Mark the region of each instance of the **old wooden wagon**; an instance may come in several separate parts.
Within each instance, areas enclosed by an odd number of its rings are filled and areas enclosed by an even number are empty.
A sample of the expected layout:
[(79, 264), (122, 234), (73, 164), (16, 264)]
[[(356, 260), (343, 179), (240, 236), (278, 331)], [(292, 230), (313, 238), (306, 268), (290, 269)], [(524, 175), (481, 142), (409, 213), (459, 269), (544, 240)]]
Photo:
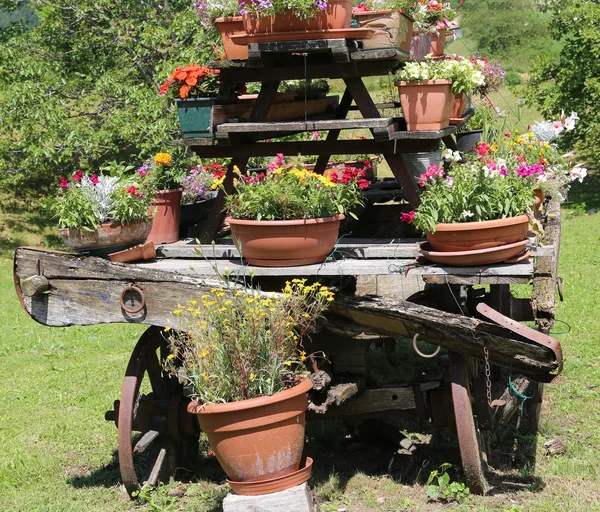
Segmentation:
[[(135, 346), (126, 371), (121, 396), (105, 417), (117, 424), (119, 460), (123, 481), (129, 494), (172, 476), (180, 458), (197, 448), (199, 432), (180, 383), (162, 373), (161, 361), (168, 355), (168, 344), (162, 332), (165, 326), (177, 327), (172, 312), (180, 304), (214, 286), (214, 269), (232, 279), (244, 279), (251, 271), (263, 289), (278, 289), (286, 279), (300, 276), (317, 279), (339, 290), (320, 333), (315, 334), (310, 349), (325, 351), (329, 365), (313, 367), (314, 394), (310, 407), (316, 417), (350, 417), (354, 420), (385, 415), (419, 417), (439, 426), (448, 425), (446, 409), (454, 418), (466, 479), (473, 493), (486, 493), (488, 435), (501, 418), (505, 420), (519, 409), (519, 399), (509, 387), (504, 368), (512, 374), (511, 387), (527, 394), (534, 429), (541, 405), (542, 383), (551, 381), (562, 369), (561, 345), (547, 334), (554, 322), (554, 304), (560, 236), (560, 209), (557, 201), (546, 202), (540, 220), (545, 235), (529, 239), (530, 256), (518, 262), (474, 267), (445, 267), (418, 259), (418, 240), (385, 236), (396, 222), (399, 203), (418, 204), (418, 190), (401, 157), (403, 152), (431, 150), (441, 138), (451, 148), (456, 126), (435, 132), (406, 132), (401, 119), (381, 117), (380, 110), (396, 105), (376, 105), (364, 85), (363, 77), (384, 75), (396, 68), (404, 57), (398, 49), (359, 50), (345, 40), (320, 42), (303, 41), (285, 45), (251, 45), (249, 62), (221, 62), (222, 73), (233, 82), (260, 81), (263, 87), (248, 120), (236, 120), (216, 125), (213, 138), (179, 140), (175, 144), (188, 146), (201, 157), (232, 157), (224, 189), (231, 191), (233, 166), (244, 168), (250, 156), (299, 153), (319, 155), (315, 170), (322, 172), (331, 154), (381, 153), (397, 180), (377, 184), (367, 196), (368, 206), (359, 222), (348, 229), (367, 232), (360, 238), (342, 238), (329, 259), (323, 264), (281, 268), (250, 267), (244, 263), (232, 241), (215, 237), (222, 226), (223, 193), (217, 199), (213, 212), (201, 231), (202, 244), (199, 252), (194, 238), (159, 247), (155, 261), (123, 265), (94, 257), (23, 247), (16, 251), (14, 268), (15, 286), (24, 309), (38, 322), (53, 327), (123, 322), (150, 325)], [(347, 86), (338, 107), (321, 119), (263, 123), (281, 80), (310, 77), (341, 78)], [(373, 344), (388, 352), (397, 344), (412, 344), (419, 354), (418, 342), (425, 341), (441, 346), (447, 365), (437, 373), (414, 372), (413, 376), (375, 387), (369, 377), (368, 356)], [(280, 142), (276, 136), (316, 130), (329, 132), (324, 141)], [(369, 129), (373, 137), (366, 140), (337, 140), (344, 129)], [(510, 293), (513, 285), (529, 285), (530, 293), (518, 300)], [(134, 458), (140, 452), (150, 452), (141, 469)], [(346, 119), (354, 103), (362, 117)], [(537, 329), (525, 326), (522, 321), (535, 321)], [(145, 378), (152, 392), (140, 390)]]

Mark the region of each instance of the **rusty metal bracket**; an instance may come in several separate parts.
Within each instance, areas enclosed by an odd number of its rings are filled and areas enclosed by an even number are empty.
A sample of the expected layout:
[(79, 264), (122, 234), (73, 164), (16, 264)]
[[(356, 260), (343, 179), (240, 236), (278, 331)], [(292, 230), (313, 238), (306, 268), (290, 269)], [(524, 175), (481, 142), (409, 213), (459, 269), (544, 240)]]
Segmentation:
[[(130, 314), (134, 314), (138, 313), (144, 309), (145, 305), (145, 296), (143, 291), (132, 283), (130, 283), (124, 287), (120, 295), (120, 302), (121, 308), (125, 311)], [(125, 303), (125, 295), (128, 291), (132, 291), (138, 293), (140, 297), (140, 305), (133, 307), (128, 307)]]
[(559, 341), (554, 338), (511, 319), (503, 315), (486, 304), (482, 302), (476, 306), (477, 311), (489, 320), (511, 331), (533, 343), (549, 349), (554, 353), (558, 368), (555, 374), (549, 375), (553, 378), (561, 372), (563, 367), (563, 360), (562, 349)]

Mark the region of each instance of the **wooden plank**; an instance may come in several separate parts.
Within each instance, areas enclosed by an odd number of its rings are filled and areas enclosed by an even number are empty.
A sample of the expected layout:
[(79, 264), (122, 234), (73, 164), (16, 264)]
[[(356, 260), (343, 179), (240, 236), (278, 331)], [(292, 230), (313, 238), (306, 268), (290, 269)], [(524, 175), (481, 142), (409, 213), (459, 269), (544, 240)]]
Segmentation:
[(553, 352), (545, 346), (535, 344), (503, 327), (473, 318), (453, 314), (407, 302), (395, 301), (374, 296), (356, 297), (339, 296), (330, 306), (330, 313), (339, 315), (363, 327), (370, 332), (391, 336), (398, 336), (411, 338), (417, 333), (421, 334), (424, 340), (430, 341), (452, 351), (482, 359), (484, 345), (489, 348), (490, 360), (492, 364), (509, 367), (535, 377), (539, 380), (548, 380), (548, 373), (559, 368)]
[(401, 62), (407, 61), (410, 57), (408, 53), (396, 47), (391, 47), (389, 48), (375, 48), (355, 50), (351, 52), (350, 57), (355, 62), (375, 60), (381, 59), (385, 60), (394, 58)]
[(430, 130), (408, 131), (402, 129), (393, 134), (390, 138), (396, 140), (405, 140), (436, 139), (444, 138), (456, 133), (456, 126), (450, 126), (441, 130)]
[(336, 129), (341, 130), (368, 129), (386, 129), (392, 122), (392, 118), (364, 119), (357, 119), (322, 120), (310, 121), (296, 121), (272, 123), (229, 123), (221, 124), (218, 128), (218, 132), (223, 133), (238, 133), (271, 132), (275, 133), (280, 132), (309, 131), (331, 130)]

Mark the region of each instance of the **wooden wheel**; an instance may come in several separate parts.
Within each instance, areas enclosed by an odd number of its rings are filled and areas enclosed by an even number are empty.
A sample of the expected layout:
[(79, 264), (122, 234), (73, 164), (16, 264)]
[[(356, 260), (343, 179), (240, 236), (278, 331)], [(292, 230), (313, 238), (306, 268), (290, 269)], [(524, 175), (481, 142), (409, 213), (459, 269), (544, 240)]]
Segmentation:
[(473, 407), (473, 402), (470, 389), (470, 378), (466, 363), (466, 358), (461, 354), (449, 352), (450, 371), (452, 396), (462, 463), (468, 485), (472, 493), (482, 495), (486, 493), (489, 488), (485, 475), (487, 469), (487, 455), (489, 446), (488, 433), (480, 428)]
[[(183, 390), (177, 379), (162, 373), (162, 361), (168, 354), (168, 344), (162, 334), (162, 327), (151, 326), (143, 333), (134, 349), (128, 364), (122, 388), (121, 399), (115, 402), (115, 411), (107, 412), (107, 419), (114, 419), (118, 429), (118, 442), (119, 464), (123, 482), (130, 497), (146, 485), (156, 485), (159, 481), (167, 482), (173, 477), (176, 467), (183, 463), (184, 456), (195, 455), (198, 450), (199, 428), (195, 417), (187, 412), (188, 399), (183, 396)], [(146, 375), (151, 391), (147, 393), (141, 391), (143, 380)]]

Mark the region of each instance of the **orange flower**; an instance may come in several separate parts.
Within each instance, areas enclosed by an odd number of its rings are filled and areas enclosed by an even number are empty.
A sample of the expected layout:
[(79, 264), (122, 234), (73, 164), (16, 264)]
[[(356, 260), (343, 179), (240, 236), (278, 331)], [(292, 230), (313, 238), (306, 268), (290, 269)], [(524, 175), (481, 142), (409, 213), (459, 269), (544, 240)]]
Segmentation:
[(187, 72), (178, 67), (176, 70), (175, 74), (175, 78), (178, 80), (185, 80), (187, 77)]
[(181, 99), (185, 99), (187, 96), (191, 88), (189, 85), (185, 84), (181, 86), (180, 91), (180, 97)]
[(191, 87), (192, 87), (197, 85), (197, 77), (192, 76), (188, 76), (188, 77), (186, 80), (186, 84)]
[(160, 165), (168, 165), (172, 162), (172, 158), (170, 154), (168, 153), (157, 153), (154, 158), (154, 160), (155, 164)]

